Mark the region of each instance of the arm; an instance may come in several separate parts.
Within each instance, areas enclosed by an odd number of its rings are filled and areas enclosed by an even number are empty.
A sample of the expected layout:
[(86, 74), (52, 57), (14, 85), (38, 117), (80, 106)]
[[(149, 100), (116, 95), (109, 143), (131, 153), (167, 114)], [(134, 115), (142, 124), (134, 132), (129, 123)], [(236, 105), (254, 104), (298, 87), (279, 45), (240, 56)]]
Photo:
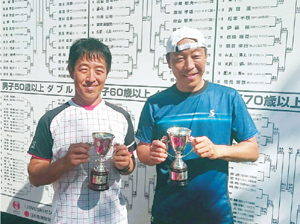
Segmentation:
[(255, 136), (249, 139), (238, 143), (238, 144), (230, 146), (226, 145), (216, 145), (212, 143), (210, 139), (204, 136), (205, 137), (198, 137), (194, 138), (191, 142), (194, 148), (194, 150), (199, 156), (203, 158), (216, 159), (221, 159), (227, 161), (238, 162), (242, 162), (251, 161), (253, 162), (257, 160), (259, 156), (259, 148)]
[(135, 160), (134, 155), (129, 152), (127, 147), (124, 145), (115, 145), (114, 148), (114, 153), (113, 160), (117, 169), (119, 170), (120, 174), (125, 175), (132, 173), (135, 167)]
[(63, 157), (58, 159), (57, 161), (53, 162), (32, 157), (28, 167), (29, 179), (32, 184), (37, 187), (40, 186), (50, 184), (58, 179), (66, 172), (73, 169), (78, 165), (89, 161), (89, 151), (91, 147), (89, 144), (83, 143), (79, 143), (75, 144), (71, 144), (69, 148), (67, 154)]
[[(140, 142), (137, 148), (137, 155), (140, 161), (145, 164), (151, 166), (155, 166), (153, 165), (159, 164), (165, 161), (168, 156), (167, 154), (168, 146), (167, 144), (162, 141), (158, 140), (154, 140), (151, 144), (143, 143), (145, 142)], [(166, 137), (163, 138), (166, 139)]]

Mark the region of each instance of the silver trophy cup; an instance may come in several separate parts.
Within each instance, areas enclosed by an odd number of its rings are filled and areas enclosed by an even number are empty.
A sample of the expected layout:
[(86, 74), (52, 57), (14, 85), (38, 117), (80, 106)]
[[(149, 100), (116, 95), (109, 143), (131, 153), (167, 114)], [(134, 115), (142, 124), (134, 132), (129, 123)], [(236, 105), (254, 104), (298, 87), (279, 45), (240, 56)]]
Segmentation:
[(92, 134), (93, 138), (93, 147), (97, 154), (99, 158), (99, 164), (93, 168), (92, 167), (90, 178), (90, 182), (88, 186), (90, 190), (102, 191), (106, 190), (109, 188), (108, 181), (108, 170), (104, 163), (106, 154), (108, 153), (111, 148), (112, 144), (112, 142), (115, 136), (113, 134), (104, 132), (95, 132)]
[(188, 168), (184, 161), (183, 162), (182, 158), (189, 154), (192, 150), (190, 152), (183, 156), (183, 152), (186, 146), (189, 141), (189, 138), (191, 134), (191, 130), (187, 128), (181, 127), (172, 127), (168, 129), (167, 128), (167, 132), (169, 137), (169, 142), (171, 146), (175, 153), (175, 158), (174, 162), (170, 165), (169, 171), (169, 175), (168, 184), (171, 186), (186, 186), (188, 183)]

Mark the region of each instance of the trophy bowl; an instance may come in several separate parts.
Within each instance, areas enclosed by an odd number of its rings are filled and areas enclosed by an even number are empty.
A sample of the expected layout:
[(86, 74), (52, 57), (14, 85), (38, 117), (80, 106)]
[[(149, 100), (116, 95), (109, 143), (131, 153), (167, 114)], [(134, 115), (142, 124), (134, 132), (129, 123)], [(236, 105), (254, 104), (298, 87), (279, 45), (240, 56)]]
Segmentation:
[[(169, 142), (171, 146), (175, 153), (175, 158), (174, 162), (170, 165), (169, 171), (169, 175), (168, 184), (171, 186), (178, 186), (182, 187), (187, 185), (188, 183), (188, 168), (184, 161), (181, 159), (185, 156), (182, 155), (191, 135), (191, 130), (187, 128), (181, 127), (172, 127), (168, 129), (167, 130), (168, 135), (169, 139)], [(192, 150), (188, 153), (189, 154)]]
[(93, 147), (96, 152), (98, 157), (99, 157), (99, 164), (93, 168), (91, 170), (90, 181), (88, 186), (90, 190), (102, 191), (106, 190), (109, 188), (108, 181), (108, 176), (109, 172), (107, 168), (104, 163), (105, 161), (105, 157), (111, 148), (113, 140), (115, 136), (113, 134), (105, 132), (94, 132), (93, 134), (92, 132), (93, 140)]

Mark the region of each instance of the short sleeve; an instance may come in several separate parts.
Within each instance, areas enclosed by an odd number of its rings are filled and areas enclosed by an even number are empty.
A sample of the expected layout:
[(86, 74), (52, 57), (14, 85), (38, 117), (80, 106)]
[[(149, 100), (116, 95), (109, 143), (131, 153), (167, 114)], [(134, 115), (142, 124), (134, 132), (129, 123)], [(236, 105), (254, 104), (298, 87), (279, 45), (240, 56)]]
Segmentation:
[(38, 125), (36, 129), (34, 137), (29, 148), (28, 153), (32, 155), (33, 156), (38, 157), (42, 159), (45, 159), (50, 160), (52, 157), (52, 151), (53, 141), (52, 136), (50, 130), (50, 119), (46, 116), (48, 115), (44, 115), (39, 121)]
[(126, 143), (124, 144), (128, 146), (128, 148), (129, 152), (131, 152), (135, 150), (136, 146), (135, 140), (134, 131), (133, 125), (129, 114), (127, 113), (126, 112), (126, 116), (125, 116), (128, 123), (128, 125), (127, 134), (126, 134), (124, 142)]
[(138, 129), (136, 133), (136, 138), (141, 141), (150, 144), (152, 141), (153, 136), (154, 132), (154, 126), (153, 111), (151, 106), (149, 102), (149, 100), (147, 100), (144, 106), (140, 116), (139, 122)]
[(245, 103), (241, 96), (240, 96), (238, 92), (236, 92), (236, 94), (233, 100), (232, 129), (232, 133), (233, 139), (237, 141), (238, 142), (244, 141), (253, 137), (258, 133), (257, 129), (249, 113)]

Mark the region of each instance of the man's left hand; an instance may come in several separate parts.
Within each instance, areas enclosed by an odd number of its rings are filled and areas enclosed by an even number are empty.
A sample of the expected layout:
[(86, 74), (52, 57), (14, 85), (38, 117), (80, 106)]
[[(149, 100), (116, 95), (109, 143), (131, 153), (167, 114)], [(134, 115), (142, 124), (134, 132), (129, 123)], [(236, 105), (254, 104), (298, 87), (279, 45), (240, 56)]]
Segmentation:
[(128, 150), (126, 146), (126, 145), (122, 144), (124, 145), (115, 145), (114, 148), (114, 153), (113, 160), (117, 169), (121, 170), (125, 168), (129, 165), (130, 165), (130, 161), (132, 156)]
[(206, 136), (202, 136), (200, 137), (192, 137), (191, 139), (191, 143), (194, 148), (194, 152), (198, 154), (201, 158), (207, 158), (211, 159), (211, 160), (220, 158), (217, 145), (213, 144), (211, 140), (207, 137)]

